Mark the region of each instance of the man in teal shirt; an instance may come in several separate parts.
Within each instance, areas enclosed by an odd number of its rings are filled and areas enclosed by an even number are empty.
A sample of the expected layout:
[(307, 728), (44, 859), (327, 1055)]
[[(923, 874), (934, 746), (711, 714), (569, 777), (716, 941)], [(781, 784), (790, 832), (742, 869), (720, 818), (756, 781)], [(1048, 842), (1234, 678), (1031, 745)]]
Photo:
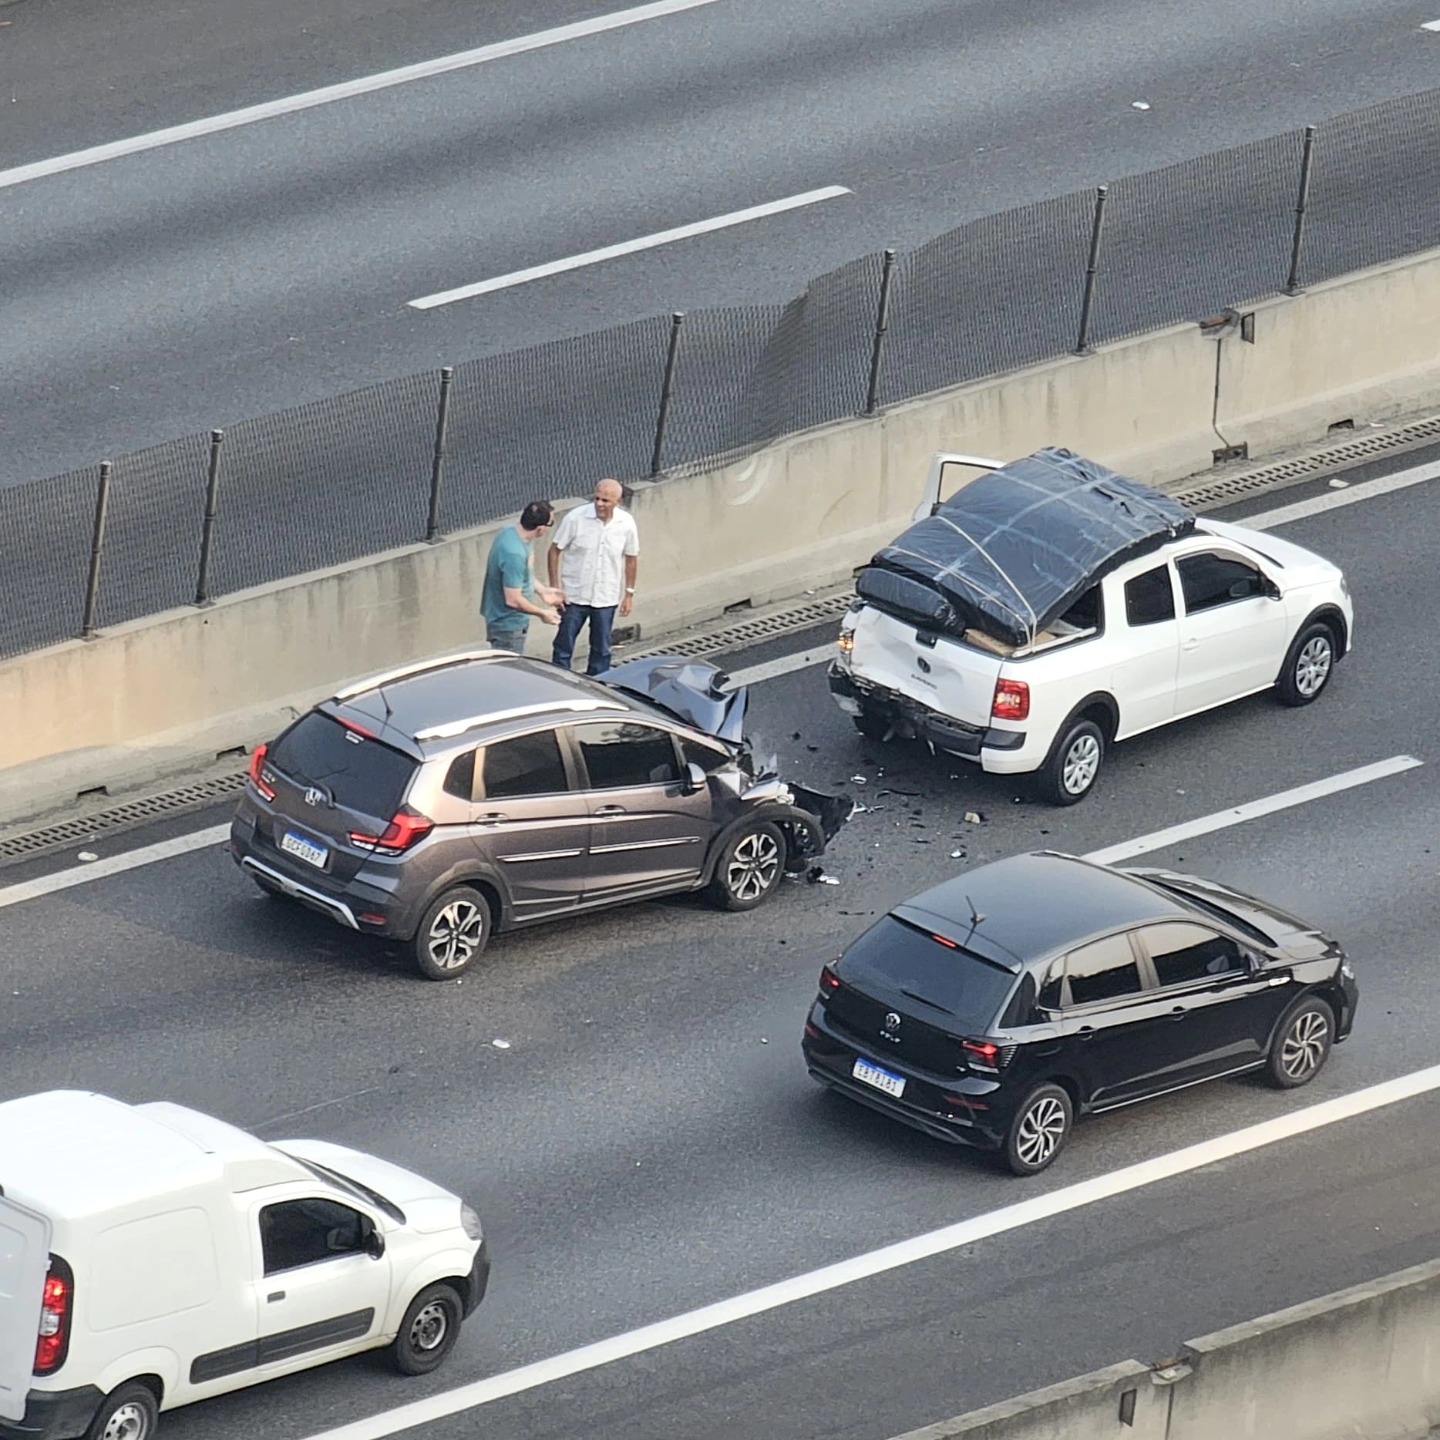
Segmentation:
[(548, 500), (535, 500), (526, 505), (517, 524), (503, 529), (493, 541), (487, 562), (480, 610), (485, 621), (489, 646), (523, 654), (531, 615), (537, 616), (550, 626), (559, 624), (558, 607), (564, 604), (561, 592), (535, 583), (532, 565), (532, 544), (552, 527), (554, 509)]

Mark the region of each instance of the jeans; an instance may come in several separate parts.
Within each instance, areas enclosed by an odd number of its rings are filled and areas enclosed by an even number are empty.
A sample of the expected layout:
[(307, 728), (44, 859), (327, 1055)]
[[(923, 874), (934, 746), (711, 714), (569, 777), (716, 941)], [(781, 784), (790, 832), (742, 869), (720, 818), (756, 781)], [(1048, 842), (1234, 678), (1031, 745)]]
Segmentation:
[(517, 627), (500, 629), (487, 623), (487, 641), (490, 648), (509, 651), (520, 654), (525, 653), (528, 624)]
[(586, 674), (593, 677), (602, 674), (611, 668), (611, 638), (617, 605), (598, 607), (567, 603), (563, 611), (553, 646), (552, 660), (560, 668), (570, 669), (574, 648), (580, 633), (588, 619), (590, 646)]

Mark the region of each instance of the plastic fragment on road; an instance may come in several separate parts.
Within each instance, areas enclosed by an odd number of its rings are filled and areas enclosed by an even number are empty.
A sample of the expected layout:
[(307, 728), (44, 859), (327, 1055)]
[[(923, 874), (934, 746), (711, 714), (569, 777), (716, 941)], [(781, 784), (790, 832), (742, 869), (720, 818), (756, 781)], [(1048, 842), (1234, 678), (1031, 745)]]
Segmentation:
[(491, 1043), (493, 1047), (502, 1050), (507, 1050), (511, 1048), (511, 1042), (505, 1039), (499, 1038), (494, 1038)]
[(979, 812), (973, 811), (966, 811), (963, 816), (964, 823), (971, 824), (978, 824), (983, 823), (984, 816)]
[(86, 863), (96, 861), (99, 857), (95, 852), (89, 851), (80, 851), (77, 856), (78, 861)]

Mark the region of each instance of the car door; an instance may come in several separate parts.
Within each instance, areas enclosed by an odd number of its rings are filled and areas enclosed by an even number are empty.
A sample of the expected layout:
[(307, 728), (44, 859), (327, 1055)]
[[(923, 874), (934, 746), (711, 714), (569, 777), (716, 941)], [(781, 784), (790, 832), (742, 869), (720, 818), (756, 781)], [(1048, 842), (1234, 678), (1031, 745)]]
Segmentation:
[[(584, 793), (573, 786), (558, 734), (554, 727), (546, 726), (491, 742), (474, 752), (470, 780), (471, 791), (470, 836), (491, 869), (507, 890), (515, 919), (521, 922), (575, 908), (583, 897), (590, 832), (590, 818)], [(464, 775), (453, 776), (456, 766), (465, 764), (463, 755), (454, 762), (445, 786), (464, 789)]]
[(1112, 672), (1112, 685), (1120, 710), (1119, 735), (1126, 736), (1163, 724), (1174, 716), (1180, 639), (1172, 571), (1168, 561), (1162, 561), (1123, 582), (1125, 627), (1111, 626), (1111, 639), (1117, 653)]
[(261, 1274), (256, 1283), (259, 1316), (258, 1377), (264, 1379), (351, 1353), (383, 1326), (390, 1293), (390, 1261), (369, 1238), (378, 1228), (375, 1217), (329, 1196), (310, 1194), (256, 1204), (253, 1216)]
[(1235, 1071), (1262, 1059), (1271, 1029), (1288, 997), (1288, 986), (1258, 968), (1238, 941), (1197, 922), (1164, 922), (1142, 927), (1135, 935), (1155, 978), (1157, 995), (1167, 1001), (1175, 1036), (1170, 1083), (1181, 1084)]
[(1182, 555), (1174, 561), (1183, 597), (1177, 682), (1176, 715), (1190, 714), (1273, 684), (1283, 660), (1287, 637), (1287, 619), (1275, 585), (1254, 562), (1233, 551), (1218, 548)]
[(709, 786), (691, 788), (673, 735), (665, 728), (638, 719), (578, 722), (567, 729), (588, 803), (592, 827), (585, 896), (587, 900), (612, 899), (689, 886), (699, 879), (713, 825)]

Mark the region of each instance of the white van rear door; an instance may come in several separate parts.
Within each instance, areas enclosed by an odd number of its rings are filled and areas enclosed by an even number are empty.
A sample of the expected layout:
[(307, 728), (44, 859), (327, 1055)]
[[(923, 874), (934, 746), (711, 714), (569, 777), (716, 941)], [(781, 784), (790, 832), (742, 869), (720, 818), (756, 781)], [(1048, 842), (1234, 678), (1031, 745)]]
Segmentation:
[(48, 1219), (0, 1196), (0, 1420), (22, 1421), (32, 1378), (45, 1280), (48, 1273), (51, 1229)]

